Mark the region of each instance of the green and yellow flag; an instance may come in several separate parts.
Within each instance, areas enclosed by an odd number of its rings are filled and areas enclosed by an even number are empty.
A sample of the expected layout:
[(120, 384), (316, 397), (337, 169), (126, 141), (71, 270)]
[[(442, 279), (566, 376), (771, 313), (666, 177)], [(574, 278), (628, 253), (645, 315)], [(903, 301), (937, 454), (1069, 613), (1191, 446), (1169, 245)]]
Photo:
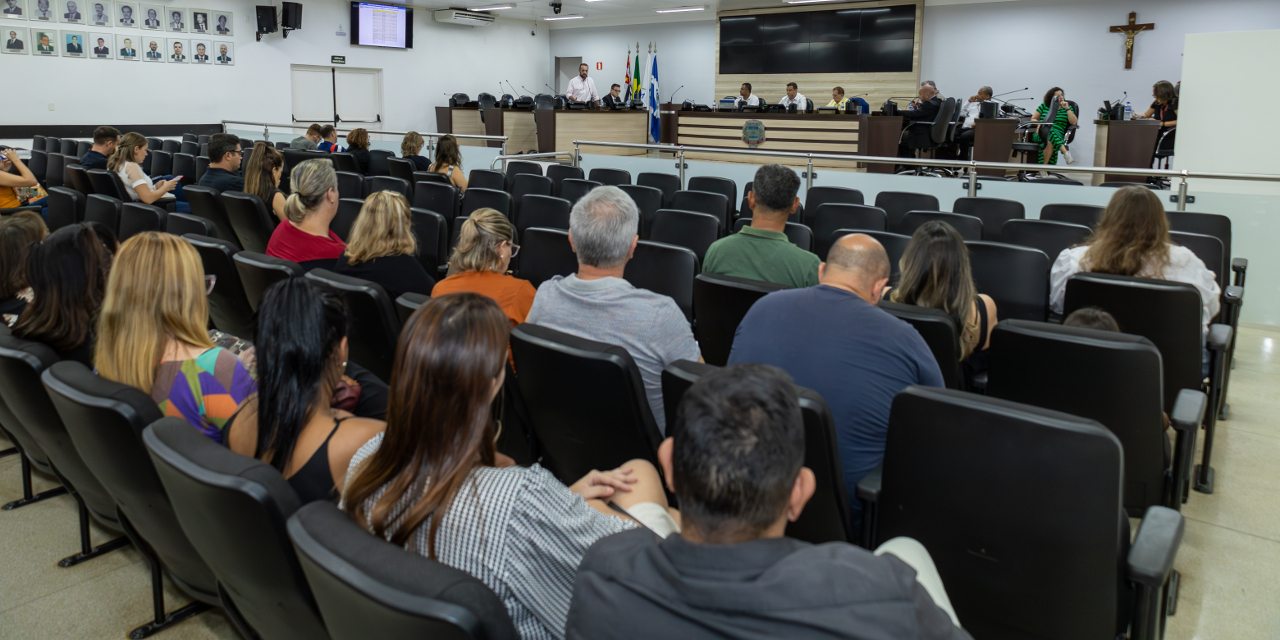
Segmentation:
[(637, 50), (634, 62), (634, 71), (632, 75), (631, 96), (636, 97), (640, 95), (642, 83), (641, 78), (641, 73), (639, 55)]

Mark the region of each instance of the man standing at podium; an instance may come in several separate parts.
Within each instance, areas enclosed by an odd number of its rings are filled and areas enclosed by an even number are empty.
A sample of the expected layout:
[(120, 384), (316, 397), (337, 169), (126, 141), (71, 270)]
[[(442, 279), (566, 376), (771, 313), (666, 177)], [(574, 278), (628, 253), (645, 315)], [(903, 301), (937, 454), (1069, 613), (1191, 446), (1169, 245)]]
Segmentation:
[(565, 95), (566, 99), (572, 102), (599, 102), (599, 97), (593, 79), (588, 77), (588, 66), (585, 62), (579, 65), (579, 75), (570, 81)]
[(807, 98), (798, 92), (798, 85), (794, 82), (788, 82), (786, 86), (786, 95), (778, 102), (781, 106), (788, 107), (792, 104), (796, 104), (796, 108), (798, 112), (804, 112), (807, 107)]

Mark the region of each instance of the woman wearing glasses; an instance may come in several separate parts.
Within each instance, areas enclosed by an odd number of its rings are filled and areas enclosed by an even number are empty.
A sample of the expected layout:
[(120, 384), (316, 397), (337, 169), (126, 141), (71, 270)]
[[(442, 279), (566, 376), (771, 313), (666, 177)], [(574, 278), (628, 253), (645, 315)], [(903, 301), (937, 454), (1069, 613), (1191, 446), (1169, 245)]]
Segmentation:
[(372, 194), (367, 198), (353, 226), (348, 244), (342, 255), (338, 257), (333, 270), (340, 274), (372, 281), (381, 285), (392, 301), (404, 293), (418, 293), (429, 296), (436, 283), (414, 256), (417, 250), (416, 240), (412, 232), (409, 204), (403, 195), (389, 191), (381, 191)]
[(518, 254), (519, 246), (514, 243), (515, 229), (504, 215), (491, 208), (484, 208), (473, 212), (462, 226), (457, 244), (449, 260), (448, 277), (436, 284), (431, 295), (436, 296), (457, 292), (475, 292), (494, 299), (514, 326), (524, 322), (531, 307), (536, 291), (529, 281), (506, 275), (511, 259)]

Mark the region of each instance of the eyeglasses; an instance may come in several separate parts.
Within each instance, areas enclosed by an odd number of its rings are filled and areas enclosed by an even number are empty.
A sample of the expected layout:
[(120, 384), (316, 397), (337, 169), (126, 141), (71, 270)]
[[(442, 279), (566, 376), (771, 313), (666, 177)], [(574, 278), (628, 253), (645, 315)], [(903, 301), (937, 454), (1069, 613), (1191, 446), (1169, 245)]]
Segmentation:
[(206, 292), (207, 295), (211, 295), (211, 294), (216, 282), (216, 275), (209, 274), (204, 276), (207, 291)]
[(520, 246), (510, 241), (504, 241), (504, 244), (507, 244), (511, 249), (510, 257), (514, 257), (518, 255), (520, 248)]

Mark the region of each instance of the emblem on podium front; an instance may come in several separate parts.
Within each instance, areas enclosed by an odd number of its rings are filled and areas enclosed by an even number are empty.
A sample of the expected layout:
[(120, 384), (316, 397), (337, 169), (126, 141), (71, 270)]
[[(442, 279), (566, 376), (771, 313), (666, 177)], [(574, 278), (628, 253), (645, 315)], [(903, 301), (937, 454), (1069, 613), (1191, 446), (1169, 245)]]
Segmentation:
[(745, 121), (743, 128), (742, 140), (750, 148), (756, 148), (766, 140), (765, 126), (763, 122), (755, 119)]

